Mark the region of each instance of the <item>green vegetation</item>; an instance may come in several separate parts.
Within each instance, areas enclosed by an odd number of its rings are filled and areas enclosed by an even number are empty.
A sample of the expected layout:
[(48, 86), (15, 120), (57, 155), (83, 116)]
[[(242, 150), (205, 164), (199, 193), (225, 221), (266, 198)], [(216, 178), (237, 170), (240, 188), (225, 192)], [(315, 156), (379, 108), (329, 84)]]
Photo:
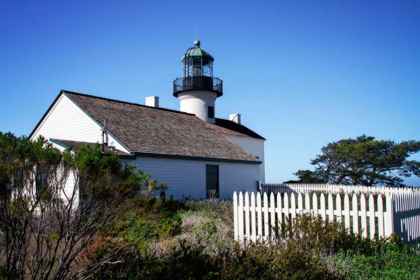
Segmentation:
[(377, 140), (373, 137), (363, 135), (353, 139), (345, 139), (335, 142), (330, 143), (321, 149), (322, 153), (309, 162), (316, 167), (314, 171), (306, 170), (300, 170), (293, 174), (299, 177), (299, 183), (321, 183), (338, 184), (372, 186), (376, 185), (403, 186), (401, 177), (409, 177), (412, 175), (420, 176), (420, 161), (408, 160), (409, 156), (420, 151), (420, 141), (404, 141), (398, 144), (390, 140)]
[[(60, 152), (42, 139), (32, 142), (25, 138), (17, 138), (11, 134), (0, 134), (0, 279), (180, 279), (420, 279), (420, 248), (404, 245), (395, 235), (387, 239), (373, 240), (365, 239), (358, 235), (349, 234), (342, 224), (325, 222), (321, 218), (308, 215), (299, 215), (295, 220), (287, 221), (279, 228), (275, 229), (274, 243), (268, 244), (261, 243), (239, 244), (234, 241), (232, 201), (201, 201), (189, 200), (177, 201), (165, 195), (166, 185), (152, 180), (150, 175), (135, 171), (134, 166), (123, 166), (116, 156), (103, 156), (98, 145), (92, 151), (86, 146), (73, 154), (68, 151)], [(74, 175), (76, 189), (65, 198), (61, 194), (65, 186), (64, 178)], [(80, 191), (81, 203), (77, 205), (79, 195), (76, 191)], [(30, 187), (35, 185), (36, 193)]]
[[(319, 218), (303, 215), (277, 229), (276, 244), (268, 246), (262, 243), (249, 244), (242, 247), (233, 241), (232, 208), (231, 201), (181, 201), (137, 198), (119, 210), (124, 214), (120, 220), (108, 228), (104, 233), (107, 237), (105, 244), (131, 241), (140, 238), (142, 242), (112, 260), (113, 264), (105, 265), (95, 271), (94, 278), (99, 279), (109, 278), (148, 279), (420, 279), (420, 250), (404, 244), (395, 236), (387, 239), (375, 240), (364, 239), (359, 235), (350, 235), (340, 223), (328, 223)], [(107, 246), (92, 245), (88, 251), (90, 262), (103, 256)], [(144, 225), (153, 225), (154, 231), (146, 231)]]

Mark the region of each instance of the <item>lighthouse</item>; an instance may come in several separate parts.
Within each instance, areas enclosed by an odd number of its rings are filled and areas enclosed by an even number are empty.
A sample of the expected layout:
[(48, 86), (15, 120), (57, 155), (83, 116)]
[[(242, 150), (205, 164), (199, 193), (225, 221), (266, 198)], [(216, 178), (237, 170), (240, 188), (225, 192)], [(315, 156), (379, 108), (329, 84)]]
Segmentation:
[(193, 114), (205, 121), (211, 123), (215, 123), (215, 117), (216, 109), (215, 104), (217, 98), (223, 95), (223, 81), (217, 78), (213, 77), (213, 65), (214, 59), (208, 52), (201, 48), (201, 42), (197, 39), (194, 43), (194, 47), (189, 48), (181, 60), (183, 64), (183, 78), (177, 78), (174, 82), (174, 90), (173, 95), (180, 100), (180, 111), (181, 111)]

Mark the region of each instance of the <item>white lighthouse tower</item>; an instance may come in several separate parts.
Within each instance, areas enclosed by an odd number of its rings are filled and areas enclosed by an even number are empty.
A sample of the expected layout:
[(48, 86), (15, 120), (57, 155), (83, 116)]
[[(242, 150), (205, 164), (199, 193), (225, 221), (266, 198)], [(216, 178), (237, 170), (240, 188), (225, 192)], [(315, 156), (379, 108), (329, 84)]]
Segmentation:
[(175, 80), (174, 83), (174, 91), (173, 95), (180, 100), (180, 111), (191, 113), (197, 116), (207, 122), (215, 123), (215, 102), (217, 98), (223, 95), (223, 84), (222, 80), (213, 77), (213, 65), (214, 59), (210, 54), (200, 47), (200, 41), (196, 40), (194, 43), (194, 47), (189, 48), (181, 60), (183, 67), (184, 76)]

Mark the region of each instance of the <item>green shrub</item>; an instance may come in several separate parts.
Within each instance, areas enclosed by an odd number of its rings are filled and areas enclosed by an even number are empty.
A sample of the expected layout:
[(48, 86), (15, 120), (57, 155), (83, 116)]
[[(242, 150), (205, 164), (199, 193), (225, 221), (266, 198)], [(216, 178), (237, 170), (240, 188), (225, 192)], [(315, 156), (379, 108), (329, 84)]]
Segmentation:
[(162, 225), (158, 231), (160, 239), (161, 238), (162, 239), (166, 238), (171, 237), (181, 232), (181, 227), (182, 221), (181, 217), (179, 213), (176, 213), (173, 217), (167, 218), (165, 218)]
[(122, 278), (127, 279), (420, 279), (420, 251), (406, 245), (396, 235), (386, 239), (371, 239), (349, 233), (341, 223), (324, 221), (319, 217), (308, 215), (298, 215), (295, 220), (285, 222), (281, 227), (276, 229), (275, 243), (268, 246), (263, 243), (255, 243), (241, 246), (233, 241), (232, 201), (179, 201), (151, 198), (136, 198), (122, 208), (120, 218), (112, 227), (107, 229), (106, 234), (117, 239), (105, 239), (101, 246), (93, 246), (99, 250), (95, 254), (102, 254), (103, 248), (127, 239), (131, 242), (142, 240), (134, 250), (129, 250), (118, 256), (121, 263), (101, 266), (95, 275), (96, 279)]
[(334, 267), (334, 269), (338, 270), (348, 279), (420, 279), (420, 252), (414, 247), (410, 247), (404, 244), (389, 242), (377, 248), (376, 254), (371, 255), (365, 254), (355, 254), (342, 251), (333, 257), (331, 263)]

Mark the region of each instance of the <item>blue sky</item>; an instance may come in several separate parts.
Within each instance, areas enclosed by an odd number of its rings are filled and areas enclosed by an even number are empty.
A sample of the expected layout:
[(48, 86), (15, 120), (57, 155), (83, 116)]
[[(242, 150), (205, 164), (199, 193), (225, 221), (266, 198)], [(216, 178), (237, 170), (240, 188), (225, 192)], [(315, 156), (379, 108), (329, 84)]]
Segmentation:
[[(266, 138), (266, 176), (268, 182), (280, 182), (295, 178), (292, 174), (298, 170), (311, 168), (309, 163), (327, 143), (345, 138), (354, 138), (363, 134), (397, 141), (420, 140), (420, 53), (420, 1), (184, 1), (0, 1), (0, 131), (11, 131), (18, 135), (29, 135), (61, 89), (144, 104), (144, 97), (158, 94), (162, 108), (179, 109), (179, 101), (172, 96), (172, 81), (182, 75), (180, 58), (193, 43), (198, 21), (198, 35), (203, 47), (215, 57), (214, 75), (224, 80), (224, 95), (216, 102), (216, 117), (227, 118), (230, 113), (242, 113), (242, 123)], [(405, 183), (420, 186), (420, 178), (411, 178)], [(413, 159), (420, 160), (420, 155), (414, 155)]]

